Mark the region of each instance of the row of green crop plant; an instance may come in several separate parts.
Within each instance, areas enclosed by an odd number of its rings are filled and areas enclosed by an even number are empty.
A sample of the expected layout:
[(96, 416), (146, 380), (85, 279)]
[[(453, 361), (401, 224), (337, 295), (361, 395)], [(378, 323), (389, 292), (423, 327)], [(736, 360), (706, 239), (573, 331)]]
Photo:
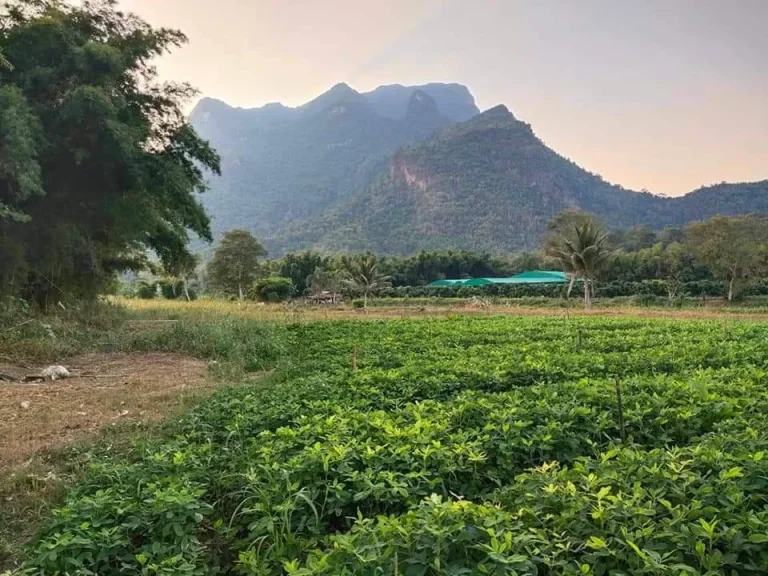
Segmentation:
[[(568, 285), (536, 284), (490, 284), (485, 286), (463, 287), (400, 286), (379, 289), (377, 296), (384, 298), (453, 297), (463, 298), (496, 296), (510, 298), (538, 297), (565, 298), (568, 289)], [(596, 297), (606, 298), (625, 297), (640, 295), (653, 295), (673, 302), (680, 297), (711, 298), (724, 298), (727, 294), (727, 286), (723, 282), (715, 280), (704, 280), (685, 282), (672, 282), (665, 280), (648, 280), (644, 281), (627, 281), (595, 282)], [(739, 298), (768, 295), (768, 282), (745, 286), (739, 293)], [(579, 294), (577, 289), (572, 295), (577, 299)]]
[[(71, 564), (72, 569), (97, 568), (96, 574), (141, 573), (145, 564), (166, 565), (171, 572), (205, 573), (205, 567), (237, 556), (245, 573), (279, 573), (284, 561), (301, 561), (332, 534), (352, 530), (361, 518), (408, 515), (435, 493), (444, 499), (462, 498), (482, 505), (501, 490), (516, 485), (522, 472), (555, 461), (566, 467), (587, 458), (597, 460), (618, 446), (620, 436), (613, 380), (533, 386), (497, 395), (465, 393), (447, 402), (421, 402), (386, 411), (321, 399), (293, 414), (279, 428), (268, 418), (263, 422), (255, 409), (262, 399), (257, 395), (231, 401), (225, 393), (207, 407), (207, 416), (227, 421), (207, 421), (208, 426), (224, 427), (228, 434), (215, 440), (205, 432), (206, 424), (198, 420), (187, 434), (147, 454), (143, 460), (128, 465), (113, 463), (95, 468), (88, 483), (72, 495), (37, 546), (30, 569), (52, 574)], [(698, 386), (668, 378), (640, 379), (623, 383), (627, 444), (637, 450), (683, 447), (726, 430), (728, 437), (749, 436), (764, 428), (764, 413), (768, 400), (763, 372), (735, 378), (733, 374), (698, 375)], [(629, 476), (618, 488), (631, 492), (635, 480)], [(258, 569), (249, 568), (252, 550), (257, 549)], [(245, 409), (231, 413), (240, 404)]]
[[(612, 569), (633, 573), (725, 573), (729, 566), (741, 566), (745, 573), (759, 571), (763, 544), (756, 535), (763, 527), (765, 462), (756, 455), (768, 447), (765, 435), (768, 385), (762, 351), (768, 328), (758, 323), (675, 322), (619, 319), (460, 318), (299, 324), (280, 327), (279, 379), (269, 388), (235, 387), (223, 391), (187, 416), (176, 437), (147, 446), (139, 459), (96, 461), (87, 480), (75, 489), (31, 549), (27, 574), (273, 574), (478, 573), (566, 573), (609, 573)], [(728, 534), (704, 540), (705, 552), (693, 557), (701, 519)], [(607, 512), (604, 526), (592, 503), (594, 483)], [(173, 338), (184, 338), (183, 323), (178, 323)], [(599, 480), (580, 481), (576, 469)], [(675, 458), (693, 465), (675, 468)], [(616, 375), (623, 399), (619, 409)], [(647, 462), (650, 473), (635, 470)], [(621, 521), (628, 535), (615, 528)]]
[[(323, 374), (350, 382), (352, 389), (374, 386), (390, 399), (436, 398), (459, 389), (474, 388), (496, 391), (538, 382), (552, 382), (585, 377), (658, 373), (672, 373), (691, 368), (715, 368), (746, 364), (765, 366), (763, 342), (768, 330), (758, 323), (647, 321), (613, 319), (525, 318), (471, 318), (457, 317), (445, 319), (406, 320), (363, 322), (312, 323), (290, 327), (289, 346), (294, 352), (292, 365), (282, 367), (294, 377)], [(358, 372), (350, 373), (353, 347), (357, 349)]]
[[(649, 451), (615, 447), (592, 458), (582, 458), (569, 467), (550, 462), (527, 472), (483, 502), (432, 495), (404, 514), (361, 518), (348, 533), (331, 535), (303, 562), (294, 559), (285, 566), (288, 575), (346, 574), (496, 574), (537, 575), (544, 574), (589, 575), (626, 574), (668, 575), (763, 574), (768, 568), (766, 549), (768, 545), (768, 464), (765, 435), (742, 434), (736, 447), (732, 439), (714, 436), (695, 447)], [(258, 574), (256, 554), (248, 550), (242, 557), (251, 574)]]

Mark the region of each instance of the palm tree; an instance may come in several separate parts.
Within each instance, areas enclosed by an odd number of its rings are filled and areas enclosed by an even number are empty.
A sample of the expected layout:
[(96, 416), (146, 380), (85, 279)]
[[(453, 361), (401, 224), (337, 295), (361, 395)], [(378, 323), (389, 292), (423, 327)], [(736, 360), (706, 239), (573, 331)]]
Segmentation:
[(594, 279), (597, 274), (617, 252), (609, 249), (606, 242), (607, 233), (595, 226), (592, 220), (588, 220), (574, 227), (575, 234), (571, 238), (563, 234), (557, 243), (549, 248), (549, 253), (559, 261), (564, 271), (574, 279), (581, 279), (584, 283), (584, 304), (586, 309), (591, 306)]
[(13, 66), (7, 58), (3, 55), (2, 51), (0, 51), (0, 69), (5, 69), (9, 71), (13, 71)]
[(346, 276), (344, 283), (357, 291), (362, 292), (364, 300), (364, 307), (367, 307), (368, 296), (374, 294), (378, 289), (391, 286), (391, 277), (380, 273), (379, 264), (375, 254), (369, 252), (358, 256), (352, 259), (347, 260), (346, 265)]

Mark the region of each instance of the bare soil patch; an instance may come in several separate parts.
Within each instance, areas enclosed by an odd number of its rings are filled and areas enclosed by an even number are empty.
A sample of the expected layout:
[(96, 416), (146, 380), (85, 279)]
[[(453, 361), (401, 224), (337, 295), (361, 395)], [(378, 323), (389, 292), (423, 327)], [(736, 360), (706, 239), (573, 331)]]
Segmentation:
[[(102, 426), (127, 420), (156, 421), (184, 406), (191, 396), (215, 384), (208, 375), (205, 362), (180, 355), (163, 353), (124, 354), (118, 353), (95, 353), (77, 356), (58, 363), (70, 369), (72, 378), (37, 384), (21, 384), (0, 381), (0, 474), (21, 466), (42, 450), (61, 447), (92, 435)], [(44, 366), (18, 366), (0, 365), (0, 372), (18, 377), (39, 372)]]

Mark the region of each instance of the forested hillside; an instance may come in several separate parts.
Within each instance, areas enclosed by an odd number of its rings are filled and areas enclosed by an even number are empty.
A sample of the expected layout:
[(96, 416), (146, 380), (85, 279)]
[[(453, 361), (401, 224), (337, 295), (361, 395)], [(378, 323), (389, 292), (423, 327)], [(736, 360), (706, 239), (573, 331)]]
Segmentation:
[(403, 144), (426, 137), (448, 122), (466, 120), (479, 112), (467, 87), (455, 84), (429, 84), (422, 86), (383, 86), (369, 93), (360, 93), (345, 84), (338, 84), (326, 92), (298, 108), (289, 108), (280, 104), (270, 104), (256, 109), (235, 109), (217, 100), (202, 99), (189, 118), (192, 124), (222, 155), (222, 176), (211, 178), (211, 192), (201, 198), (211, 216), (214, 236), (234, 227), (246, 228), (261, 236), (272, 236), (284, 226), (340, 205), (385, 173), (392, 153)]
[(380, 253), (407, 254), (420, 250), (452, 248), (501, 252), (538, 247), (550, 219), (565, 209), (579, 208), (599, 215), (611, 227), (629, 227), (645, 223), (656, 228), (681, 225), (718, 214), (768, 213), (768, 181), (745, 184), (724, 184), (698, 190), (680, 198), (667, 198), (636, 192), (608, 183), (548, 148), (534, 133), (529, 125), (516, 119), (505, 106), (497, 106), (464, 123), (447, 127), (426, 141), (402, 148), (393, 156), (387, 176), (340, 208), (285, 231), (271, 242), (271, 247), (277, 251), (311, 247), (325, 251), (370, 249)]

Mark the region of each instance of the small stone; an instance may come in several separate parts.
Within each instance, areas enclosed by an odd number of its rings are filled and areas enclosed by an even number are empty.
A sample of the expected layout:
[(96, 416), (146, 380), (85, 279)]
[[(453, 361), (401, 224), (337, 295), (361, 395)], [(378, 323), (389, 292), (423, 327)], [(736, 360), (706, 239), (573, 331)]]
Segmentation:
[(30, 402), (28, 401), (23, 401), (20, 403), (20, 407), (25, 410), (29, 409), (30, 405)]
[(129, 414), (129, 410), (122, 410), (120, 413), (120, 415), (121, 417), (126, 416)]

